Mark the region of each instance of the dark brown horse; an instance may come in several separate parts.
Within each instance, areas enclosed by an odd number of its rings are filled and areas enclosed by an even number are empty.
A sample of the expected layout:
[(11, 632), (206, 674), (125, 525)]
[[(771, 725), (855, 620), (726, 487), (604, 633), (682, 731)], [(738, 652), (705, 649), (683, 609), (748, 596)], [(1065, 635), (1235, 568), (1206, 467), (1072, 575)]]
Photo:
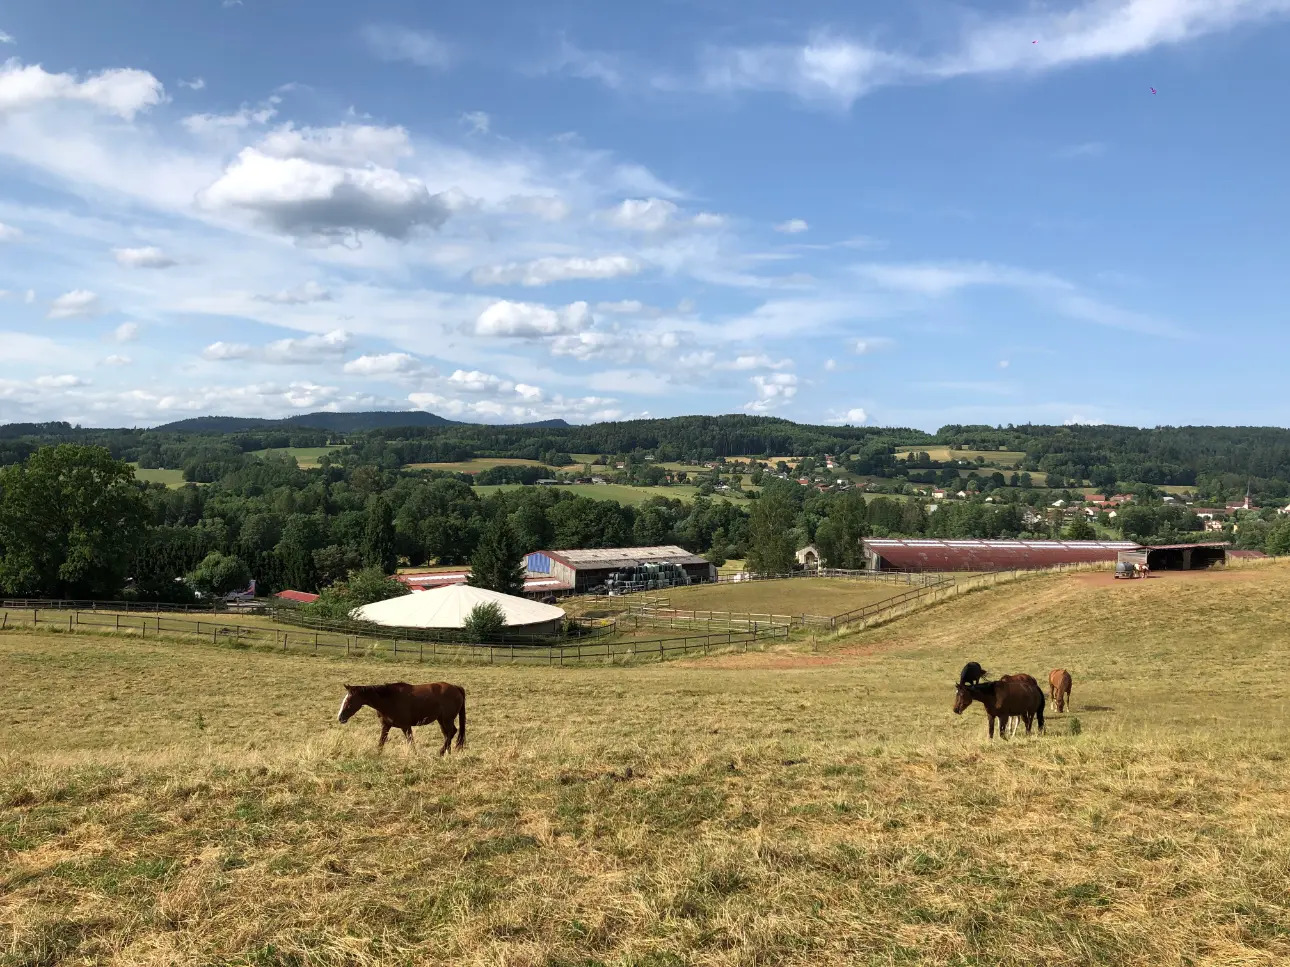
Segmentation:
[[(999, 682), (1021, 682), (1042, 693), (1041, 687), (1036, 679), (1027, 673), (1015, 673), (1001, 676)], [(1034, 711), (1020, 713), (1019, 719), (1025, 725), (1028, 735), (1032, 728), (1035, 716)], [(1014, 717), (1011, 723), (1011, 732), (1009, 737), (1014, 736), (1018, 726), (1018, 717)]]
[(1063, 669), (1056, 669), (1050, 672), (1049, 680), (1050, 686), (1049, 692), (1058, 712), (1064, 712), (1070, 701), (1072, 685), (1072, 678), (1069, 672)]
[[(382, 749), (392, 728), (401, 729), (410, 745), (414, 745), (412, 728), (438, 722), (445, 738), (439, 754), (443, 755), (449, 750), (454, 734), (457, 738), (456, 747), (461, 750), (465, 742), (466, 730), (465, 690), (460, 686), (444, 683), (413, 685), (403, 681), (379, 685), (345, 685), (346, 693), (338, 714), (338, 721), (344, 724), (365, 705), (372, 707), (383, 726), (377, 750)], [(460, 729), (453, 723), (459, 719)]]
[(996, 721), (999, 720), (1000, 737), (1005, 738), (1010, 717), (1018, 716), (1025, 720), (1027, 734), (1031, 734), (1033, 718), (1037, 718), (1039, 731), (1044, 732), (1044, 694), (1031, 675), (1013, 675), (1000, 680), (976, 685), (958, 685), (953, 712), (959, 715), (975, 701), (981, 702), (987, 713), (989, 738), (993, 739)]

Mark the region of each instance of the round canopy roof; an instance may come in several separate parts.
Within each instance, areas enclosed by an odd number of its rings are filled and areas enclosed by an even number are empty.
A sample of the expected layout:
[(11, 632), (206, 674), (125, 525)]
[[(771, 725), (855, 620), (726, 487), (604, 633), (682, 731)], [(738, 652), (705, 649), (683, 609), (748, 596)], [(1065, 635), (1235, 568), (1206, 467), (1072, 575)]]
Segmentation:
[(354, 618), (392, 627), (429, 628), (462, 628), (472, 610), (479, 604), (496, 603), (501, 607), (508, 627), (528, 626), (564, 620), (565, 612), (557, 607), (464, 584), (456, 584), (425, 591), (414, 591), (409, 594), (360, 607), (350, 614)]

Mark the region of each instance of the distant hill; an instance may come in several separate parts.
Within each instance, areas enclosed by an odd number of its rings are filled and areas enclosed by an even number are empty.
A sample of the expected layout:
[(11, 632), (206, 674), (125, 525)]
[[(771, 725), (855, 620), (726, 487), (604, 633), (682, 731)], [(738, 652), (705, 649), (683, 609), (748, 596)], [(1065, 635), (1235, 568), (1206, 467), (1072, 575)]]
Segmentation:
[[(153, 428), (158, 432), (223, 434), (274, 429), (305, 428), (339, 432), (358, 432), (370, 430), (410, 427), (439, 427), (468, 425), (423, 411), (368, 411), (364, 412), (319, 412), (294, 416), (279, 420), (215, 416), (198, 417), (174, 422)], [(570, 426), (563, 418), (519, 425), (537, 428), (565, 428)]]

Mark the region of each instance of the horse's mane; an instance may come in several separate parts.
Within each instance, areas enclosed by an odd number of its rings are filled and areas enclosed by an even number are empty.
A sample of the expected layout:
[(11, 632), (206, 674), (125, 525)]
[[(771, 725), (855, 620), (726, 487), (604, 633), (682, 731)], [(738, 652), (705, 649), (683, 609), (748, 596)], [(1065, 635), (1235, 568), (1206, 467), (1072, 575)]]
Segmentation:
[(388, 696), (392, 694), (405, 692), (414, 688), (410, 683), (400, 681), (376, 685), (361, 686), (368, 695), (384, 696)]

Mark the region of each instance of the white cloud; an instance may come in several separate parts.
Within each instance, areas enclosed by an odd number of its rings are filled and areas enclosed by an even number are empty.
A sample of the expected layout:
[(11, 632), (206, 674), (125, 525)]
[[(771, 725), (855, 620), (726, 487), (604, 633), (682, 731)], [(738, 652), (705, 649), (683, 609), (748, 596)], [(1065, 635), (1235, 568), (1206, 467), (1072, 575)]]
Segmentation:
[(1064, 421), (1064, 425), (1071, 426), (1083, 425), (1090, 426), (1100, 426), (1105, 425), (1105, 421), (1101, 419), (1083, 416), (1077, 414), (1068, 418)]
[(854, 352), (858, 355), (866, 355), (873, 352), (893, 345), (894, 341), (887, 337), (866, 337), (855, 341), (853, 345)]
[(90, 316), (100, 312), (100, 299), (95, 293), (85, 290), (73, 290), (54, 299), (47, 314), (49, 319), (65, 319)]
[(866, 422), (868, 418), (866, 411), (862, 408), (857, 407), (848, 410), (839, 418), (838, 422), (847, 425), (858, 426)]
[(458, 369), (448, 377), (448, 382), (452, 388), (462, 392), (475, 393), (486, 393), (509, 392), (513, 390), (515, 384), (509, 380), (505, 380), (495, 375), (475, 370), (467, 371)]
[(488, 113), (481, 111), (464, 112), (460, 119), (462, 124), (466, 127), (469, 134), (478, 135), (488, 134), (491, 127), (491, 119)]
[(19, 229), (15, 227), (0, 223), (0, 243), (7, 242), (15, 242), (20, 240), (24, 237), (24, 233)]
[(578, 302), (556, 310), (542, 305), (501, 300), (484, 309), (474, 323), (474, 331), (476, 335), (527, 338), (536, 338), (580, 331), (587, 328), (593, 320), (586, 302)]
[(138, 339), (140, 332), (140, 326), (136, 323), (128, 322), (120, 325), (113, 331), (112, 338), (115, 342), (122, 343), (131, 342)]
[(29, 305), (34, 303), (36, 299), (36, 293), (34, 289), (28, 289), (24, 296), (24, 302)]
[(543, 391), (538, 387), (533, 385), (522, 383), (516, 383), (515, 388), (516, 394), (526, 401), (533, 402), (541, 401), (543, 397)]
[(694, 227), (702, 229), (712, 229), (724, 227), (728, 220), (725, 216), (718, 214), (706, 212), (700, 212), (691, 219), (691, 223)]
[(331, 292), (319, 283), (311, 280), (300, 286), (290, 289), (282, 290), (276, 293), (255, 297), (263, 301), (281, 305), (303, 305), (320, 302), (326, 302), (334, 300)]
[(76, 375), (64, 374), (65, 375), (39, 377), (34, 381), (37, 386), (44, 389), (63, 389), (81, 387), (90, 385), (88, 381)]
[(252, 347), (246, 344), (218, 341), (207, 346), (202, 353), (203, 358), (212, 361), (224, 361), (241, 360), (249, 358), (252, 353)]
[(799, 218), (794, 218), (774, 226), (776, 231), (786, 234), (799, 234), (808, 231), (809, 227), (808, 223), (804, 220)]
[(648, 233), (661, 231), (670, 225), (678, 212), (678, 208), (673, 202), (663, 199), (652, 198), (648, 199), (626, 199), (607, 214), (609, 221), (620, 228)]
[(288, 338), (275, 341), (269, 344), (264, 351), (264, 361), (272, 363), (291, 364), (312, 362), (325, 357), (342, 355), (351, 345), (353, 340), (351, 334), (340, 328), (323, 334), (316, 334), (298, 338)]
[(746, 404), (745, 409), (754, 412), (768, 411), (792, 400), (798, 392), (798, 377), (790, 373), (755, 374), (750, 380), (757, 393), (757, 399)]
[(773, 91), (790, 94), (804, 101), (846, 107), (873, 89), (886, 85), (1011, 72), (1035, 74), (1090, 61), (1127, 57), (1163, 45), (1180, 43), (1237, 26), (1290, 14), (1290, 0), (1090, 0), (1067, 10), (1035, 7), (1017, 16), (993, 19), (966, 14), (956, 42), (948, 51), (923, 57), (884, 49), (828, 31), (818, 31), (803, 43), (710, 48), (704, 53), (697, 78), (656, 78), (655, 87), (716, 92)]
[(16, 38), (9, 34), (3, 31), (0, 31), (0, 44), (16, 44)]
[(506, 199), (502, 206), (507, 211), (517, 214), (528, 215), (549, 222), (559, 222), (567, 218), (571, 212), (571, 206), (559, 196), (520, 195)]
[(275, 95), (262, 104), (254, 107), (244, 105), (236, 111), (228, 114), (215, 114), (207, 113), (190, 115), (184, 118), (181, 123), (191, 134), (202, 137), (211, 137), (247, 129), (253, 126), (264, 126), (276, 116), (281, 99)]
[(343, 368), (346, 374), (371, 377), (399, 375), (420, 372), (422, 368), (420, 361), (408, 353), (396, 352), (376, 355), (365, 355), (346, 363)]
[(838, 369), (838, 365), (834, 359), (830, 358), (824, 362), (824, 368), (826, 372), (833, 372)]
[(794, 363), (790, 358), (776, 360), (765, 354), (744, 354), (738, 356), (732, 361), (725, 364), (718, 364), (716, 368), (743, 371), (757, 369), (782, 369), (791, 367)]
[(206, 83), (204, 79), (200, 77), (196, 77), (190, 80), (179, 80), (178, 85), (183, 88), (189, 89), (195, 91), (200, 91), (206, 88)]
[(412, 29), (391, 25), (369, 25), (363, 29), (362, 36), (370, 50), (380, 59), (393, 62), (407, 62), (418, 66), (443, 70), (448, 68), (453, 63), (453, 54), (450, 45), (429, 31)]
[(592, 258), (582, 257), (548, 257), (529, 262), (514, 263), (476, 268), (471, 275), (472, 281), (481, 285), (506, 285), (541, 286), (560, 281), (578, 279), (610, 279), (638, 274), (644, 268), (640, 260), (624, 255), (611, 255)]
[(621, 345), (621, 339), (617, 334), (598, 331), (585, 331), (579, 333), (559, 336), (551, 342), (551, 353), (556, 356), (565, 356), (584, 361), (604, 355)]
[(998, 367), (1001, 369), (1005, 369), (1009, 368), (1010, 364), (1010, 360), (1000, 360), (998, 363)]
[(137, 248), (117, 248), (113, 250), (115, 258), (118, 264), (124, 267), (146, 269), (162, 269), (178, 265), (177, 261), (164, 253), (160, 248), (150, 246)]
[(106, 357), (103, 361), (104, 365), (118, 367), (131, 365), (133, 361), (131, 357), (120, 354), (113, 354)]
[(440, 227), (451, 212), (441, 195), (431, 195), (422, 181), (384, 167), (349, 168), (296, 158), (276, 158), (253, 148), (243, 149), (221, 178), (202, 193), (201, 201), (212, 209), (240, 209), (252, 214), (269, 227), (288, 235), (336, 240), (366, 231), (395, 240), (405, 239), (419, 226)]
[(79, 79), (72, 73), (48, 73), (39, 65), (24, 66), (15, 59), (0, 65), (0, 115), (27, 110), (43, 103), (59, 101), (83, 103), (130, 121), (139, 113), (159, 104), (165, 99), (164, 87), (153, 75), (145, 71), (130, 69), (108, 70)]
[(371, 165), (391, 167), (414, 153), (409, 132), (402, 126), (389, 127), (365, 124), (347, 124), (325, 127), (298, 127), (289, 123), (268, 132), (255, 147), (264, 154), (279, 158), (300, 158), (317, 163), (356, 167)]

